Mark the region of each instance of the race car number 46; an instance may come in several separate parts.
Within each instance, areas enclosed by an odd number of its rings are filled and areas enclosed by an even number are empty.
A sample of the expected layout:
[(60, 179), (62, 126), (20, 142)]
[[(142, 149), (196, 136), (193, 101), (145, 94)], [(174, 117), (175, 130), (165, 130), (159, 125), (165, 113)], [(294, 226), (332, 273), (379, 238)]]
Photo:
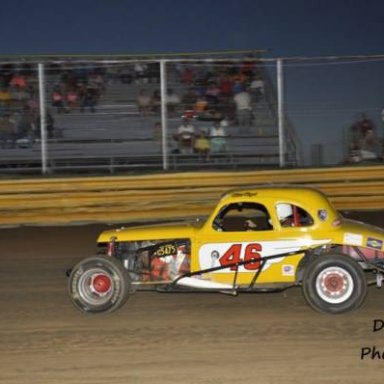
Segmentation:
[(261, 256), (259, 252), (261, 252), (262, 248), (261, 244), (256, 243), (252, 243), (245, 246), (244, 255), (242, 255), (243, 244), (234, 244), (219, 258), (219, 262), (221, 266), (225, 267), (226, 266), (231, 265), (230, 270), (235, 270), (239, 267), (233, 264), (244, 262), (244, 268), (247, 270), (258, 270), (260, 267), (260, 260)]

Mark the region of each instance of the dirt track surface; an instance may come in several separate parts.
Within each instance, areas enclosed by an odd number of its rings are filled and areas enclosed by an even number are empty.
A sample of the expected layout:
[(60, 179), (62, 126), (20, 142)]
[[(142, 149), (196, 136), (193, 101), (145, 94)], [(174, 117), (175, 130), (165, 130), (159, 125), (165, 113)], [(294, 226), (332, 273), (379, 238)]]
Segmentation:
[[(384, 351), (384, 331), (373, 332), (373, 319), (384, 319), (384, 291), (371, 287), (365, 305), (357, 313), (335, 316), (318, 314), (309, 308), (303, 299), (299, 288), (276, 294), (244, 294), (235, 298), (218, 294), (163, 294), (151, 292), (140, 292), (133, 296), (120, 311), (106, 315), (86, 315), (79, 312), (71, 305), (67, 296), (64, 270), (81, 259), (94, 253), (96, 236), (106, 226), (40, 227), (5, 229), (0, 230), (1, 257), (0, 280), (0, 384), (55, 384), (180, 383), (218, 383), (382, 383), (384, 359), (360, 358), (362, 348), (376, 346), (378, 350)], [(381, 213), (359, 216), (367, 221), (384, 225)]]

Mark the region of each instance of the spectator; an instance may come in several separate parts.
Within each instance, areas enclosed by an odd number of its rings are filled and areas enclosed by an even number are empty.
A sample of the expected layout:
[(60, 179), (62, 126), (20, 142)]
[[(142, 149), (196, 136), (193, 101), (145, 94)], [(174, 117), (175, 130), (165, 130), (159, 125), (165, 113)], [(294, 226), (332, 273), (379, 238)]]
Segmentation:
[(356, 120), (351, 126), (350, 129), (352, 147), (353, 147), (358, 150), (362, 149), (361, 148), (362, 139), (363, 139), (367, 130), (372, 129), (373, 131), (374, 127), (374, 126), (371, 120), (367, 118), (366, 114), (362, 113), (357, 115)]
[(21, 108), (25, 104), (28, 99), (28, 94), (25, 88), (22, 88), (17, 85), (13, 87), (12, 88), (11, 93), (12, 103), (13, 107), (17, 109)]
[(195, 112), (197, 116), (201, 116), (204, 114), (208, 107), (208, 103), (205, 96), (201, 96), (197, 98), (194, 108)]
[(81, 107), (80, 111), (83, 113), (84, 112), (86, 107), (89, 107), (91, 112), (94, 113), (95, 111), (95, 107), (97, 103), (97, 94), (95, 89), (91, 87), (86, 87), (85, 92), (81, 100)]
[(241, 65), (241, 73), (245, 75), (246, 76), (248, 80), (252, 78), (255, 68), (255, 62), (253, 58), (253, 55), (248, 55), (244, 60), (242, 64)]
[(64, 100), (63, 95), (59, 87), (55, 87), (51, 95), (51, 105), (57, 109), (57, 113), (61, 114), (59, 113), (65, 112), (64, 104)]
[(352, 131), (353, 129), (357, 135), (361, 137), (364, 137), (367, 131), (371, 129), (374, 130), (374, 126), (373, 121), (369, 119), (365, 113), (362, 113), (357, 116), (357, 119), (355, 123), (352, 127)]
[(225, 74), (221, 77), (219, 84), (220, 94), (221, 97), (226, 97), (228, 98), (232, 96), (232, 92), (233, 84), (229, 76)]
[(79, 96), (76, 90), (77, 89), (71, 89), (67, 92), (66, 97), (66, 104), (68, 108), (67, 110), (68, 112), (74, 109), (79, 107)]
[(177, 114), (177, 111), (181, 103), (180, 97), (175, 93), (174, 93), (173, 89), (169, 89), (167, 93), (166, 103), (168, 112), (169, 112), (174, 115)]
[(152, 100), (151, 98), (144, 89), (142, 89), (139, 91), (138, 100), (138, 105), (139, 111), (142, 116), (147, 116), (149, 113), (151, 109), (151, 104)]
[(206, 97), (209, 105), (213, 107), (216, 107), (219, 101), (220, 90), (216, 83), (214, 82), (213, 82), (209, 84), (207, 89), (206, 90)]
[(236, 114), (237, 122), (240, 128), (240, 132), (248, 132), (251, 125), (252, 119), (251, 98), (249, 93), (245, 90), (238, 93), (234, 96), (233, 100), (236, 106)]
[(12, 97), (10, 92), (7, 87), (6, 89), (5, 86), (0, 92), (0, 106), (2, 114), (4, 114), (5, 110), (6, 112), (10, 106), (11, 101)]
[(223, 153), (227, 151), (227, 142), (226, 135), (227, 137), (225, 130), (226, 122), (227, 121), (223, 120), (220, 122), (214, 122), (210, 132), (210, 143), (211, 153), (214, 154)]
[(147, 64), (137, 63), (134, 66), (134, 71), (135, 83), (138, 84), (146, 84), (148, 83), (148, 79), (146, 74), (147, 68)]
[(178, 151), (183, 154), (192, 154), (193, 152), (195, 140), (195, 129), (193, 125), (191, 124), (189, 119), (183, 119), (182, 123), (179, 127), (176, 134), (175, 139), (177, 141), (178, 145)]
[(250, 91), (252, 98), (254, 102), (258, 102), (260, 100), (264, 97), (265, 89), (264, 82), (261, 76), (256, 76), (252, 81), (250, 85)]
[(147, 66), (146, 75), (150, 83), (154, 83), (158, 84), (160, 81), (160, 64), (158, 63), (148, 63)]
[(233, 83), (232, 90), (233, 94), (235, 94), (244, 91), (246, 83), (247, 78), (246, 77), (243, 73), (238, 73), (234, 75), (233, 79)]
[(210, 146), (210, 144), (207, 137), (207, 132), (206, 134), (205, 130), (200, 130), (196, 135), (196, 137), (194, 147), (195, 151), (199, 156), (199, 158), (203, 160), (207, 160), (209, 156)]
[(156, 89), (157, 90), (154, 90), (151, 101), (151, 111), (156, 114), (159, 114), (161, 110), (161, 97), (160, 90)]
[(17, 128), (7, 112), (6, 114), (0, 117), (0, 142), (1, 148), (9, 148), (7, 147), (13, 148), (15, 147), (15, 143)]
[(34, 96), (29, 98), (26, 104), (26, 106), (30, 112), (32, 114), (36, 114), (38, 110), (39, 105), (38, 102), (38, 97), (36, 96)]
[(161, 141), (162, 139), (162, 127), (160, 122), (155, 122), (154, 127), (154, 137), (156, 141)]
[(119, 76), (121, 83), (126, 84), (131, 84), (133, 79), (133, 76), (131, 68), (127, 67), (125, 67), (120, 70)]
[(90, 77), (88, 81), (88, 84), (92, 84), (94, 87), (98, 89), (99, 96), (100, 96), (104, 93), (106, 89), (103, 76), (100, 73), (94, 72)]
[(197, 97), (195, 92), (193, 88), (189, 88), (185, 94), (184, 95), (182, 99), (183, 106), (184, 110), (193, 110), (195, 106), (196, 100), (197, 102)]
[(35, 116), (30, 110), (28, 107), (25, 107), (22, 112), (19, 119), (17, 128), (18, 134), (19, 139), (25, 139), (24, 146), (25, 144), (28, 146), (32, 143), (33, 139), (33, 131)]
[(187, 67), (182, 71), (181, 78), (181, 83), (185, 84), (189, 86), (193, 83), (194, 74), (193, 70), (189, 67)]
[(16, 73), (11, 79), (10, 84), (12, 87), (16, 87), (17, 86), (23, 89), (26, 88), (27, 83), (25, 77), (19, 73)]
[(379, 143), (375, 136), (375, 134), (373, 128), (369, 127), (365, 130), (364, 136), (363, 136), (360, 144), (361, 152), (360, 150), (361, 158), (364, 160), (374, 159), (378, 158), (379, 148)]

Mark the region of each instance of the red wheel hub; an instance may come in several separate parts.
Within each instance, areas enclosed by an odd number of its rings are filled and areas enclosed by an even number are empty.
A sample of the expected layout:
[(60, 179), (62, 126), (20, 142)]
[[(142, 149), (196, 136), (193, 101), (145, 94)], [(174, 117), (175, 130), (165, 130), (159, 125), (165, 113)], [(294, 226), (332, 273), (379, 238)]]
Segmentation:
[(332, 292), (338, 292), (342, 290), (345, 284), (343, 276), (337, 273), (332, 273), (325, 277), (324, 281), (324, 285), (327, 291)]
[(110, 277), (104, 274), (99, 274), (95, 276), (94, 276), (91, 283), (92, 287), (94, 291), (101, 294), (105, 293), (109, 291), (111, 287), (111, 281)]

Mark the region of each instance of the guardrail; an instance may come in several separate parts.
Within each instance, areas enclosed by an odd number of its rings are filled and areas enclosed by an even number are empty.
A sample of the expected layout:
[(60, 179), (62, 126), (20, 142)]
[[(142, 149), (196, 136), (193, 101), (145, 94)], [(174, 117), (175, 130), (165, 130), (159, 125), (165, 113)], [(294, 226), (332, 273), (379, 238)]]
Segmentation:
[(293, 183), (311, 186), (322, 190), (340, 210), (359, 210), (384, 209), (384, 165), (373, 167), (351, 167), (320, 169), (307, 169), (237, 172), (219, 172), (177, 173), (137, 176), (67, 178), (14, 180), (0, 180), (0, 225), (67, 224), (98, 222), (110, 223), (115, 222), (133, 222), (178, 219), (208, 215), (221, 195), (230, 188), (243, 187), (261, 184), (276, 184)]

